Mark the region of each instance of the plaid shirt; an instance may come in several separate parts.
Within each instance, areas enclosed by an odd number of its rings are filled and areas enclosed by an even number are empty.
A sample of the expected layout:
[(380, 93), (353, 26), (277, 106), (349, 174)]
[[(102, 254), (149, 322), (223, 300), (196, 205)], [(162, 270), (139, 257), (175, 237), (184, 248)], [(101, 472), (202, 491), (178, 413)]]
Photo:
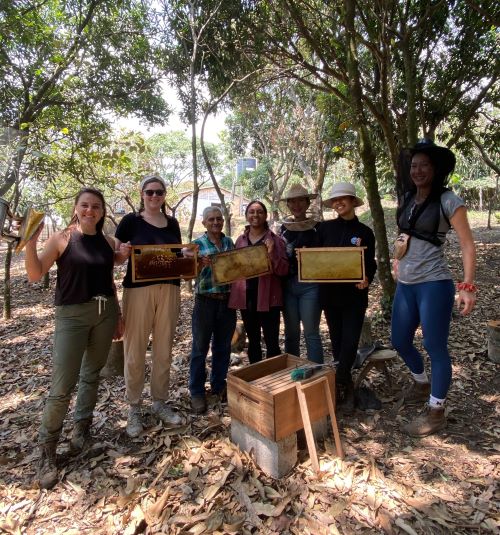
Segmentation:
[[(208, 266), (203, 268), (198, 277), (196, 283), (196, 293), (199, 294), (222, 293), (229, 293), (230, 291), (231, 285), (214, 286), (212, 282), (212, 268)], [(193, 242), (199, 246), (199, 256), (206, 256), (234, 249), (234, 244), (231, 238), (227, 237), (223, 234), (221, 235), (222, 248), (218, 249), (215, 244), (210, 241), (206, 232), (203, 236), (193, 241)]]

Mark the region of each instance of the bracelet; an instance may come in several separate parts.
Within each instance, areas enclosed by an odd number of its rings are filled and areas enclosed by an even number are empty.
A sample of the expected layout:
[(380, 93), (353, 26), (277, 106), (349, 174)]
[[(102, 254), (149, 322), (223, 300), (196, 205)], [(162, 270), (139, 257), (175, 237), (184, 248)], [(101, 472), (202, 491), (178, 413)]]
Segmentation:
[(477, 291), (477, 287), (474, 283), (459, 282), (457, 285), (457, 289), (460, 291), (464, 291), (472, 293), (476, 293)]

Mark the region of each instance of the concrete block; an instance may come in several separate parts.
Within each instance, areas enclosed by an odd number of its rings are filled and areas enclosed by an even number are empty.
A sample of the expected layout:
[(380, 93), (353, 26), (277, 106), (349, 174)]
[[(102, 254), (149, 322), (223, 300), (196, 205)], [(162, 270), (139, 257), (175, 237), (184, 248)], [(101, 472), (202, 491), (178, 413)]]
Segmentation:
[(297, 461), (297, 437), (296, 433), (275, 442), (265, 437), (253, 429), (247, 426), (236, 419), (232, 417), (231, 426), (231, 440), (243, 450), (249, 453), (253, 451), (254, 458), (258, 466), (268, 475), (277, 479), (286, 475), (295, 465)]
[[(314, 437), (317, 445), (321, 441), (325, 440), (328, 436), (330, 432), (331, 428), (329, 421), (329, 417), (326, 416), (316, 421), (311, 424)], [(308, 448), (304, 430), (300, 429), (297, 433), (298, 449), (302, 450)]]

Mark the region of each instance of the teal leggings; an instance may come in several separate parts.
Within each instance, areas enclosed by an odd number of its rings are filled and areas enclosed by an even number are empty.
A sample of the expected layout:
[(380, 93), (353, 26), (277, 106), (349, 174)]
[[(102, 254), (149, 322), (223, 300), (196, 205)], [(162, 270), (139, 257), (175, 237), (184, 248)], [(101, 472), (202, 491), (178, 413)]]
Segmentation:
[(39, 443), (56, 442), (59, 438), (74, 388), (79, 380), (78, 392), (74, 417), (75, 421), (91, 419), (97, 399), (99, 373), (106, 362), (118, 316), (118, 305), (114, 297), (108, 297), (106, 303), (101, 305), (100, 315), (98, 302), (94, 300), (81, 304), (56, 306), (55, 336), (54, 337), (52, 378), (50, 392), (44, 408), (39, 435)]

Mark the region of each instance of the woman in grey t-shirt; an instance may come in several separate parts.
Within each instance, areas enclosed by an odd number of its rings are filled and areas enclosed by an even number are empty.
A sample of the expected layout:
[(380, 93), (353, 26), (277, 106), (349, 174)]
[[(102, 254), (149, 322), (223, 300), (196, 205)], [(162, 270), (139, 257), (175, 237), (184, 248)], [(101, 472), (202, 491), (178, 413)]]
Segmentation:
[[(391, 332), (393, 346), (400, 354), (411, 371), (414, 383), (404, 392), (405, 404), (410, 405), (428, 400), (424, 413), (402, 428), (410, 436), (425, 436), (436, 432), (445, 427), (446, 423), (444, 406), (452, 375), (451, 360), (448, 350), (448, 338), (455, 292), (452, 276), (444, 256), (444, 245), (447, 233), (452, 226), (457, 233), (461, 245), (464, 279), (456, 285), (459, 291), (457, 302), (463, 315), (471, 312), (476, 302), (476, 288), (473, 283), (476, 263), (474, 242), (463, 201), (445, 187), (449, 176), (455, 167), (455, 156), (448, 148), (436, 146), (432, 141), (424, 140), (403, 154), (403, 163), (398, 179), (400, 196), (397, 213), (398, 226), (402, 234), (398, 240), (400, 248), (396, 248), (396, 274), (398, 281), (393, 307)], [(431, 360), (432, 375), (430, 383), (425, 371), (422, 356), (414, 344), (414, 337), (419, 324), (422, 328), (424, 346)]]

